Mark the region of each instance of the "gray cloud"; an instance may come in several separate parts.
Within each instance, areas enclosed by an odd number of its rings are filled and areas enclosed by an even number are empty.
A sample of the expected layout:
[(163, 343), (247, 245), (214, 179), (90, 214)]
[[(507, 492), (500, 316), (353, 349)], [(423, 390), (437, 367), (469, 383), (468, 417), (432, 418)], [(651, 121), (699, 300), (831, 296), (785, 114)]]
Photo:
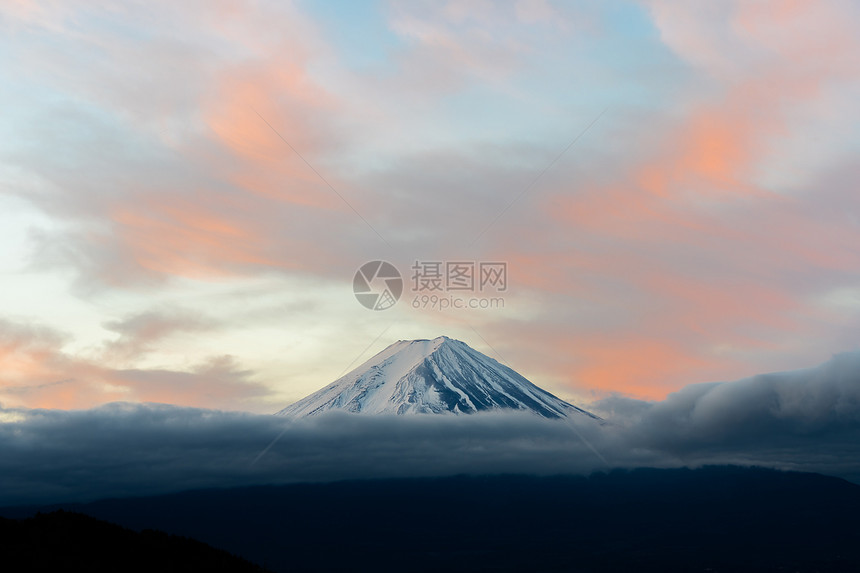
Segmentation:
[(692, 463), (730, 462), (757, 463), (836, 474), (857, 480), (860, 473), (860, 352), (839, 354), (818, 367), (788, 372), (764, 374), (733, 382), (690, 385), (658, 402), (649, 403), (616, 396), (592, 404), (594, 410), (606, 416), (623, 428), (630, 447), (658, 451)]
[(218, 325), (215, 321), (198, 313), (194, 313), (175, 308), (160, 310), (152, 310), (127, 316), (122, 319), (106, 322), (103, 326), (107, 329), (117, 333), (120, 337), (105, 344), (105, 352), (111, 357), (122, 359), (137, 358), (151, 351), (154, 344), (174, 334), (180, 333), (197, 332), (213, 329)]
[[(366, 417), (337, 413), (307, 420), (291, 420), (279, 417), (184, 408), (157, 404), (135, 405), (116, 403), (90, 410), (78, 411), (40, 410), (3, 410), (0, 436), (0, 505), (143, 494), (194, 488), (394, 476), (445, 475), (467, 472), (484, 473), (529, 471), (548, 473), (589, 471), (599, 461), (564, 423), (552, 424), (531, 415), (497, 414), (467, 417)], [(260, 452), (280, 433), (284, 432), (267, 454), (254, 463)]]
[[(90, 499), (108, 496), (137, 495), (204, 487), (226, 487), (252, 484), (404, 476), (431, 476), (464, 473), (585, 473), (610, 467), (703, 465), (713, 463), (740, 463), (822, 472), (857, 480), (860, 475), (860, 353), (839, 355), (817, 368), (765, 375), (735, 382), (692, 385), (658, 403), (645, 403), (617, 396), (592, 405), (610, 420), (609, 424), (557, 422), (517, 413), (494, 413), (465, 416), (370, 417), (336, 412), (310, 419), (293, 420), (279, 417), (148, 404), (136, 405), (116, 403), (89, 410), (0, 410), (0, 504)], [(260, 452), (280, 434), (276, 444), (255, 462)]]

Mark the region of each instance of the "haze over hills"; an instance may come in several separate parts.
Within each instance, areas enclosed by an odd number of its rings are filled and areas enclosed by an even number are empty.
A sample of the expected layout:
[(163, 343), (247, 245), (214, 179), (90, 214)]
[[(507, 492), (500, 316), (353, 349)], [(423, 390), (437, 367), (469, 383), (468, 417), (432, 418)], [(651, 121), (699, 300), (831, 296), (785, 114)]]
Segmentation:
[(296, 416), (310, 416), (331, 410), (373, 414), (411, 414), (434, 413), (469, 414), (483, 411), (504, 410), (530, 411), (546, 418), (567, 418), (574, 416), (594, 419), (598, 417), (563, 400), (540, 388), (510, 368), (456, 340), (441, 336), (431, 340), (401, 340), (391, 345), (354, 370), (318, 391), (279, 411), (277, 415)]

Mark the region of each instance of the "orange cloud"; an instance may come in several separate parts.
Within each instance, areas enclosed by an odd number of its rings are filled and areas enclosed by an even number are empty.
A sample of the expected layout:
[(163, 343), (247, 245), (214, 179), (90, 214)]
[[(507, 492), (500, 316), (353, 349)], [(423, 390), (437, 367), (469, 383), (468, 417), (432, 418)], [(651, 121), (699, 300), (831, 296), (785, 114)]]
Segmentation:
[(271, 391), (252, 379), (252, 373), (240, 368), (231, 357), (212, 357), (189, 371), (122, 369), (114, 369), (62, 351), (63, 339), (56, 332), (0, 320), (0, 403), (7, 407), (50, 408), (72, 409), (87, 408), (114, 401), (148, 401), (208, 408), (239, 410), (253, 406)]
[(151, 207), (144, 212), (141, 204), (117, 207), (111, 216), (116, 225), (122, 241), (140, 267), (160, 274), (198, 278), (235, 274), (244, 266), (254, 265), (277, 266), (277, 262), (262, 255), (264, 238), (253, 232), (238, 221), (212, 213), (201, 212), (206, 202), (215, 199), (204, 196), (200, 197), (204, 205), (196, 204), (177, 205), (177, 198), (165, 197), (160, 201), (147, 201)]
[(323, 168), (320, 155), (331, 150), (335, 141), (323, 119), (332, 116), (337, 110), (334, 98), (313, 82), (304, 69), (304, 62), (295, 57), (303, 52), (295, 45), (284, 45), (274, 51), (291, 56), (244, 63), (240, 66), (228, 67), (218, 72), (212, 91), (202, 105), (204, 112), (203, 118), (214, 140), (228, 152), (227, 158), (220, 155), (204, 158), (213, 171), (242, 190), (274, 200), (323, 209), (337, 209), (343, 207), (314, 170)]
[(571, 377), (589, 388), (604, 392), (619, 392), (646, 399), (662, 399), (674, 382), (698, 377), (703, 372), (716, 365), (716, 360), (706, 360), (675, 343), (658, 340), (640, 336), (632, 339), (606, 338), (587, 338), (575, 346), (581, 365), (570, 372)]

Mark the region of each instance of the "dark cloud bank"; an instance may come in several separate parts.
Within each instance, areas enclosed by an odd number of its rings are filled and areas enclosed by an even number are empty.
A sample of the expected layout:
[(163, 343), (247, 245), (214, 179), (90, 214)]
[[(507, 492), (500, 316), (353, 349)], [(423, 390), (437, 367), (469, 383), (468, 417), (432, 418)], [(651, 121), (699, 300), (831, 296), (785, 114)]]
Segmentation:
[[(0, 505), (55, 502), (158, 493), (198, 488), (363, 478), (502, 473), (585, 473), (612, 468), (698, 466), (706, 464), (748, 464), (825, 473), (860, 482), (860, 353), (840, 354), (818, 368), (762, 375), (735, 382), (691, 385), (655, 404), (615, 396), (590, 405), (608, 421), (602, 425), (583, 420), (575, 425), (524, 414), (495, 413), (466, 416), (365, 417), (335, 412), (306, 420), (158, 405), (111, 404), (90, 410), (0, 410)], [(257, 457), (280, 433), (280, 439), (261, 457)]]

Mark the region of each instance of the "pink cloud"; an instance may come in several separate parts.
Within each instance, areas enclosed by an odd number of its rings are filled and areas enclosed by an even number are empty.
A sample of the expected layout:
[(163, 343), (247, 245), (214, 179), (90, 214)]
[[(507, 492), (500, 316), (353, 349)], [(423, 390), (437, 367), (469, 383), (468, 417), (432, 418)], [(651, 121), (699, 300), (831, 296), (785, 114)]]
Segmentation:
[[(838, 349), (845, 341), (810, 344), (811, 331), (825, 337), (830, 313), (815, 303), (817, 290), (837, 283), (860, 268), (860, 227), (824, 206), (843, 205), (847, 213), (857, 208), (850, 183), (834, 188), (820, 175), (813, 187), (790, 197), (760, 184), (760, 171), (780, 166), (775, 154), (784, 138), (795, 137), (795, 114), (818, 115), (824, 87), (860, 80), (860, 43), (845, 24), (856, 20), (855, 6), (806, 2), (770, 3), (767, 9), (741, 2), (698, 6), (650, 2), (664, 42), (707, 75), (699, 79), (709, 88), (685, 90), (673, 119), (646, 126), (645, 147), (636, 155), (614, 165), (598, 164), (612, 173), (586, 173), (568, 189), (557, 183), (542, 195), (543, 214), (556, 224), (533, 227), (531, 234), (518, 234), (496, 255), (509, 260), (521, 284), (543, 294), (547, 309), (534, 326), (491, 324), (494, 340), (518, 337), (530, 350), (511, 350), (538, 370), (567, 379), (571, 388), (621, 391), (646, 398), (660, 398), (689, 382), (736, 378), (761, 369), (796, 365), (805, 351), (811, 364), (826, 357), (814, 353)], [(833, 29), (833, 36), (823, 40), (821, 30)]]
[[(46, 185), (29, 197), (61, 224), (41, 235), (49, 264), (70, 263), (88, 284), (106, 288), (152, 288), (179, 276), (205, 280), (283, 272), (342, 278), (363, 261), (377, 257), (383, 245), (299, 155), (297, 151), (388, 237), (403, 238), (402, 261), (428, 253), (460, 259), (477, 230), (533, 178), (529, 144), (482, 142), (470, 156), (459, 149), (399, 150), (378, 159), (364, 140), (377, 136), (391, 147), (410, 145), (432, 131), (458, 133), (460, 117), (433, 115), (448, 96), (477, 85), (491, 94), (521, 93), (516, 81), (545, 40), (545, 49), (568, 24), (547, 2), (394, 4), (387, 15), (404, 45), (390, 54), (391, 74), (372, 72), (363, 80), (337, 68), (328, 86), (312, 70), (334, 50), (297, 9), (231, 4), (201, 11), (164, 7), (185, 35), (181, 44), (147, 33), (144, 40), (82, 33), (63, 17), (41, 23), (87, 48), (45, 58), (38, 45), (28, 59), (49, 87), (100, 110), (98, 115), (59, 113), (71, 128), (30, 135), (41, 146), (65, 133), (98, 134), (37, 149), (13, 158)], [(817, 119), (825, 92), (858, 81), (857, 9), (852, 3), (786, 2), (693, 4), (655, 1), (647, 3), (665, 45), (689, 66), (661, 116), (637, 117), (622, 108), (615, 117), (633, 119), (620, 130), (611, 110), (588, 140), (607, 124), (638, 144), (587, 155), (573, 182), (547, 174), (516, 218), (512, 212), (498, 225), (498, 243), (486, 240), (478, 256), (509, 262), (513, 288), (527, 290), (540, 307), (530, 325), (504, 315), (486, 321), (487, 336), (524, 371), (563, 379), (570, 389), (618, 390), (655, 399), (693, 380), (739, 377), (793, 355), (828, 317), (811, 299), (820, 290), (840, 285), (860, 261), (857, 226), (821, 206), (826, 202), (856, 212), (853, 181), (830, 190), (815, 186), (788, 197), (763, 183), (762, 173), (776, 171), (790, 160), (780, 157), (780, 142), (798, 137), (796, 117)], [(223, 404), (252, 397), (248, 375), (232, 362), (216, 360), (193, 372), (119, 370), (64, 354), (57, 341), (22, 334), (3, 344), (6, 396), (42, 405), (83, 405), (111, 399), (174, 400), (192, 405)], [(133, 329), (112, 350), (117, 355), (141, 352), (166, 326), (157, 320)], [(372, 165), (349, 181), (348, 157), (366, 152)], [(26, 30), (38, 26), (45, 11), (26, 9), (14, 16)], [(330, 86), (355, 88), (357, 104)], [(615, 145), (597, 138), (595, 150)]]

